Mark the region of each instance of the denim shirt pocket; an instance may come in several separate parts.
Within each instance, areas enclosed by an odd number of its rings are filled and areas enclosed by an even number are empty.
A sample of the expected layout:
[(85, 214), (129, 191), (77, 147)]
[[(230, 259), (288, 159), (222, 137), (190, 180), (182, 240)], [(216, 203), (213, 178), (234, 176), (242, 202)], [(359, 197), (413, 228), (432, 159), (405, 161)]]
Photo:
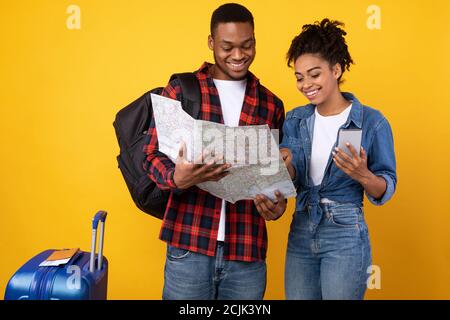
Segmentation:
[(337, 165), (333, 162), (332, 164), (331, 162), (330, 174), (330, 178), (334, 180), (334, 181), (343, 179), (348, 178), (350, 178), (351, 177), (344, 172), (344, 171), (337, 167)]

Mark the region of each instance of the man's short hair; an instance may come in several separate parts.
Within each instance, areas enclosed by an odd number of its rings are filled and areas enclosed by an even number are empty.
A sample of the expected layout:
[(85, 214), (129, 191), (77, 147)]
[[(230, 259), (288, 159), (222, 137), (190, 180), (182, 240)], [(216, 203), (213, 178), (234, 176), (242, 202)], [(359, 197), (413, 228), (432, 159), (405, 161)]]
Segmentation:
[(212, 36), (214, 36), (215, 29), (216, 29), (219, 23), (238, 22), (247, 22), (251, 24), (252, 28), (254, 28), (254, 21), (252, 13), (248, 9), (241, 5), (236, 3), (228, 3), (223, 5), (222, 5), (215, 10), (212, 15), (211, 20), (210, 31)]

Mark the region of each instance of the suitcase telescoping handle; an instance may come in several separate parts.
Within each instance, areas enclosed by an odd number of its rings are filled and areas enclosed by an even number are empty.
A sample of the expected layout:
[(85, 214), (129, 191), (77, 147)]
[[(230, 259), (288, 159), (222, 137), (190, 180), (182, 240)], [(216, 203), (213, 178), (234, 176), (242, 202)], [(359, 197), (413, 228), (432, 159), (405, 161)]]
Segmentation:
[(92, 221), (92, 241), (90, 257), (90, 265), (89, 269), (91, 273), (95, 271), (95, 253), (96, 249), (97, 231), (98, 226), (100, 221), (100, 233), (99, 246), (98, 257), (97, 270), (101, 270), (102, 267), (103, 249), (104, 229), (105, 219), (106, 221), (107, 211), (98, 211), (94, 217)]

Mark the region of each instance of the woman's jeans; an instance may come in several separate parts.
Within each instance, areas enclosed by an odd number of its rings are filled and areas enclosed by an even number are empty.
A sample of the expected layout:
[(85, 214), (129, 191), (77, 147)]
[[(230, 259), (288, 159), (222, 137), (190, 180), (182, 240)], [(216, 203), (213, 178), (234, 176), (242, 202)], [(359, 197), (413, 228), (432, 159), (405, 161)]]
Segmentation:
[(258, 262), (228, 261), (223, 259), (223, 243), (219, 241), (216, 250), (216, 256), (212, 257), (178, 248), (168, 245), (164, 275), (164, 280), (163, 299), (174, 300), (189, 300), (193, 299), (198, 300), (259, 300), (263, 299), (266, 286), (266, 261)]
[(306, 211), (297, 211), (294, 215), (289, 234), (285, 271), (285, 293), (287, 299), (363, 299), (367, 285), (367, 280), (370, 275), (367, 270), (371, 263), (371, 250), (367, 226), (365, 222), (362, 208), (353, 204), (334, 203), (321, 203), (322, 217), (318, 225), (310, 220), (310, 214)]

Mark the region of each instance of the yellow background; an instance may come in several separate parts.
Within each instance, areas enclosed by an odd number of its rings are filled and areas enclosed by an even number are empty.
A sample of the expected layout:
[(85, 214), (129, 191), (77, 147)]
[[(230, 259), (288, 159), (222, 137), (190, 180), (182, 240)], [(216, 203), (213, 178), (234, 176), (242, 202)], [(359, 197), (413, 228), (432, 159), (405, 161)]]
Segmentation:
[[(86, 0), (70, 1), (42, 0), (0, 1), (0, 143), (0, 189), (0, 292), (4, 292), (8, 280), (19, 267), (37, 253), (48, 248), (78, 247), (90, 251), (90, 219), (99, 208), (109, 211), (106, 227), (105, 254), (110, 261), (108, 298), (113, 299), (161, 299), (165, 246), (158, 238), (160, 222), (140, 212), (132, 202), (116, 163), (118, 148), (112, 124), (116, 112), (149, 89), (165, 84), (172, 73), (195, 70), (206, 60), (212, 61), (212, 52), (206, 47), (211, 13), (222, 1), (201, 0), (189, 1)], [(381, 289), (367, 291), (367, 299), (450, 299), (450, 248), (449, 183), (450, 91), (448, 87), (450, 76), (450, 1), (373, 0), (285, 1), (252, 0), (243, 2), (254, 14), (256, 26), (257, 56), (251, 69), (267, 86), (284, 100), (287, 110), (307, 102), (297, 91), (292, 70), (287, 68), (284, 58), (290, 42), (304, 24), (327, 17), (345, 22), (351, 54), (356, 63), (345, 77), (346, 81), (342, 89), (354, 92), (361, 101), (382, 111), (390, 121), (394, 132), (399, 181), (394, 199), (382, 207), (366, 206), (366, 213), (373, 249), (373, 263), (381, 267)], [(294, 203), (290, 200), (287, 212), (279, 221), (268, 223), (269, 235), (267, 299), (284, 299), (284, 256)], [(66, 26), (67, 6), (77, 4), (81, 10), (81, 30), (69, 30)], [(366, 25), (368, 6), (373, 4), (381, 8), (381, 30), (369, 30)]]

